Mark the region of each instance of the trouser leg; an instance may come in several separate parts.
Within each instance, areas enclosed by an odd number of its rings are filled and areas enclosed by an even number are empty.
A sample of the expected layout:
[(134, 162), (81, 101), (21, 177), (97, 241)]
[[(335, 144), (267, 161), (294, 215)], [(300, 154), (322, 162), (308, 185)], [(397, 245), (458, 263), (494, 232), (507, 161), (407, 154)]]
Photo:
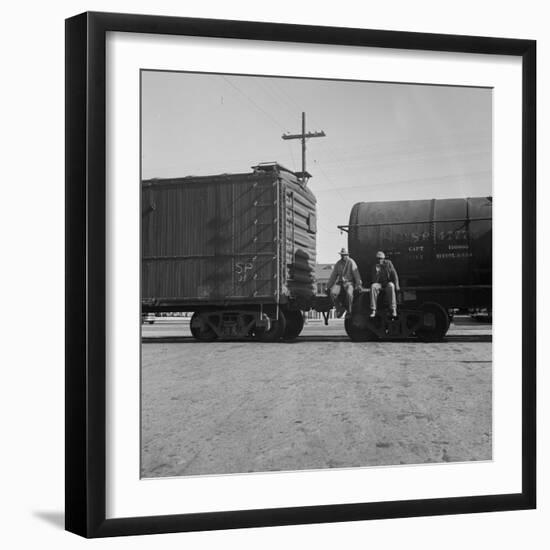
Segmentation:
[(347, 283), (344, 285), (346, 296), (346, 309), (348, 313), (352, 313), (352, 310), (354, 287), (352, 283)]
[(330, 291), (330, 295), (332, 302), (335, 307), (339, 307), (339, 296), (341, 289), (341, 285), (336, 284), (331, 287)]
[(396, 311), (397, 305), (395, 286), (394, 282), (389, 282), (386, 287), (386, 291), (388, 294), (390, 305), (392, 312)]
[(370, 288), (371, 288), (370, 297), (371, 309), (376, 311), (377, 307), (377, 301), (380, 290), (382, 288), (380, 283), (372, 283)]

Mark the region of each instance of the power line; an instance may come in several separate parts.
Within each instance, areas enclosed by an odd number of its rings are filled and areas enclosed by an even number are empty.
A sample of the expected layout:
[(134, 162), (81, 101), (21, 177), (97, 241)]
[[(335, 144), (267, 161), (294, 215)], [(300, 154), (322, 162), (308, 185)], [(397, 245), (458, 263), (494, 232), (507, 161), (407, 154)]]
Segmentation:
[[(279, 105), (285, 118), (285, 120), (288, 119), (288, 121), (293, 120), (296, 114), (297, 113), (290, 109), (288, 105), (275, 91), (272, 85), (271, 79), (268, 78), (258, 79), (258, 83), (263, 90), (267, 92), (270, 97)], [(297, 112), (300, 112), (299, 108)]]
[(253, 105), (267, 117), (275, 124), (284, 131), (284, 127), (271, 115), (266, 111), (251, 98), (237, 86), (231, 82), (224, 76), (220, 75), (227, 83), (241, 94)]
[(344, 203), (344, 204), (348, 204), (347, 203), (339, 188), (335, 186), (333, 182), (328, 176), (320, 164), (315, 158), (314, 161), (319, 169), (321, 173), (327, 181), (327, 182), (335, 188), (330, 191), (336, 191), (336, 192), (339, 197)]
[[(429, 177), (404, 179), (405, 180), (395, 180), (384, 182), (354, 186), (349, 186), (338, 188), (341, 190), (363, 189), (368, 190), (376, 187), (400, 185), (414, 183), (420, 184), (424, 183), (426, 184), (445, 183), (439, 180), (458, 179), (462, 178), (465, 179), (473, 176), (475, 177), (487, 174), (491, 174), (492, 170), (481, 170), (483, 171), (470, 172), (459, 174), (453, 174)], [(334, 191), (331, 189), (317, 189), (315, 193), (322, 192)]]

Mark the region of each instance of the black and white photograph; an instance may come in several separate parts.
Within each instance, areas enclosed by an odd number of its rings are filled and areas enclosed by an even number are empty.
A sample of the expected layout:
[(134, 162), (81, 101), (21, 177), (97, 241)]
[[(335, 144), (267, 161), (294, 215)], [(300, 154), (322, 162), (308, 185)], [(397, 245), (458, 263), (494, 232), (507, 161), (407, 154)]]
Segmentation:
[(363, 547), (403, 550), (543, 549), (548, 538), (550, 476), (539, 475), (550, 459), (549, 348), (545, 344), (550, 288), (545, 282), (550, 260), (549, 172), (550, 112), (544, 101), (550, 93), (550, 39), (545, 4), (531, 0), (516, 4), (465, 0), (453, 6), (432, 0), (381, 2), (254, 2), (249, 0), (58, 2), (9, 3), (4, 10), (2, 111), (5, 199), (0, 220), (3, 250), (2, 364), (5, 376), (2, 404), (2, 539), (6, 549), (85, 550), (99, 543), (102, 549), (330, 550)]
[(151, 478), (424, 465), (443, 469), (447, 463), (470, 463), (493, 460), (492, 252), (493, 244), (493, 89), (480, 87), (154, 70), (140, 70), (141, 179), (141, 316), (140, 477)]

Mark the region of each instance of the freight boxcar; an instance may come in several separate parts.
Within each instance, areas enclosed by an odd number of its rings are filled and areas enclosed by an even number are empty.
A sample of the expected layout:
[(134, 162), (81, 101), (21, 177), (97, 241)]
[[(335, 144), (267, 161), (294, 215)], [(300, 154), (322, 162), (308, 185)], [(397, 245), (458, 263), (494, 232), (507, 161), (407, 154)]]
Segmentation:
[(297, 337), (304, 325), (302, 310), (309, 309), (315, 292), (313, 273), (316, 259), (316, 199), (300, 177), (276, 163), (264, 163), (254, 167), (250, 173), (148, 180), (142, 181), (142, 277), (141, 282), (142, 308), (144, 312), (181, 311), (194, 312), (189, 326), (194, 337), (204, 341), (226, 338), (252, 337), (266, 341)]
[(354, 301), (352, 316), (346, 320), (346, 329), (352, 340), (366, 340), (413, 336), (432, 341), (443, 338), (449, 327), (449, 313), (455, 308), (490, 310), (492, 305), (492, 197), (487, 197), (358, 203), (351, 209), (349, 225), (339, 227), (348, 232), (348, 245), (351, 257), (356, 260), (365, 285), (370, 282), (376, 251), (382, 250), (396, 267), (401, 285), (399, 313), (395, 320), (388, 312), (382, 295), (378, 314), (371, 319), (369, 287), (358, 293)]

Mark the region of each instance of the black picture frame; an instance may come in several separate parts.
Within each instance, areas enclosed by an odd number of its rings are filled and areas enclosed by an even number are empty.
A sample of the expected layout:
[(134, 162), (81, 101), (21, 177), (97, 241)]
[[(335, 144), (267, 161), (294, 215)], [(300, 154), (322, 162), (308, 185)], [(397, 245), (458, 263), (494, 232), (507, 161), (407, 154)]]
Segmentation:
[(524, 300), (521, 323), (522, 351), (522, 489), (521, 493), (463, 497), (301, 507), (106, 519), (106, 234), (106, 33), (110, 31), (323, 44), (518, 56), (522, 61), (522, 187), (523, 283), (525, 288), (536, 289), (535, 257), (536, 253), (536, 42), (532, 40), (447, 35), (220, 20), (104, 13), (84, 13), (66, 20), (66, 529), (81, 536), (96, 537), (348, 521), (528, 509), (536, 507), (536, 299)]

